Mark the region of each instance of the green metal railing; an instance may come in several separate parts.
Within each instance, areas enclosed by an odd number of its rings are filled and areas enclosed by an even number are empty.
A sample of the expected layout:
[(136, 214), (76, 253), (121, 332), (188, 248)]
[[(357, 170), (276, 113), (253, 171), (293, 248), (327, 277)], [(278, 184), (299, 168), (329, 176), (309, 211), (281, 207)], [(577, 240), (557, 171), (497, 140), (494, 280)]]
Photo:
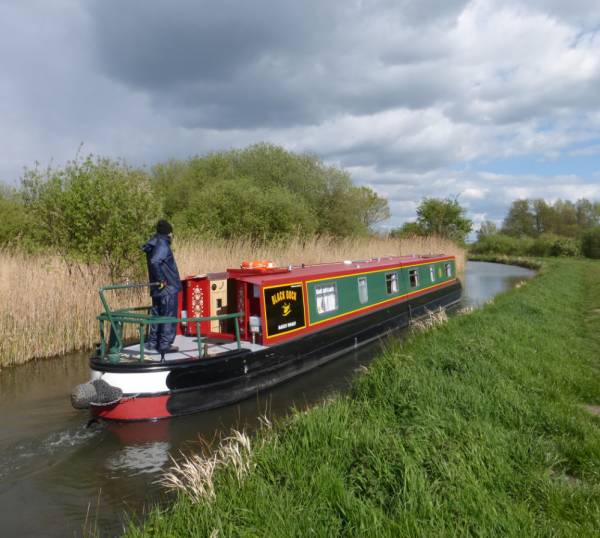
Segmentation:
[[(204, 317), (189, 317), (183, 318), (164, 316), (154, 316), (149, 313), (152, 306), (130, 307), (115, 310), (111, 310), (105, 295), (106, 291), (141, 288), (159, 286), (159, 283), (151, 283), (147, 284), (123, 284), (104, 286), (99, 289), (100, 300), (105, 311), (96, 317), (99, 322), (100, 344), (100, 355), (103, 359), (107, 358), (112, 362), (119, 362), (124, 343), (124, 328), (126, 324), (138, 325), (140, 356), (139, 361), (144, 362), (144, 349), (146, 326), (153, 325), (180, 323), (195, 323), (198, 351), (198, 357), (205, 356), (200, 328), (200, 322), (234, 320), (234, 325), (237, 349), (241, 349), (239, 319), (243, 316), (243, 312)], [(110, 326), (110, 335), (107, 349), (105, 326), (107, 322)]]

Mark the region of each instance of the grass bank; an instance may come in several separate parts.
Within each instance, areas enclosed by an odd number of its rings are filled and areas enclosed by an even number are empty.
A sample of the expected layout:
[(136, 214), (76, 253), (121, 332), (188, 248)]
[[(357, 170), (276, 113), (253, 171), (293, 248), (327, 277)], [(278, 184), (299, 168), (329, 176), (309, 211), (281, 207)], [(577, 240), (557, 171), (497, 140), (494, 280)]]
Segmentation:
[(203, 478), (197, 475), (207, 460), (188, 470), (187, 491), (200, 491), (195, 500), (188, 494), (181, 494), (172, 508), (154, 510), (141, 527), (131, 526), (126, 536), (594, 536), (600, 531), (600, 420), (584, 406), (600, 404), (599, 344), (600, 324), (600, 262), (547, 260), (539, 277), (467, 316), (454, 317), (445, 324), (389, 347), (355, 383), (349, 395), (339, 396), (307, 412), (297, 413), (271, 430), (259, 431), (245, 461), (221, 465), (209, 473), (211, 495), (202, 494)]
[[(0, 368), (22, 363), (32, 359), (48, 357), (76, 350), (89, 349), (98, 338), (96, 316), (101, 308), (97, 292), (100, 286), (109, 283), (108, 268), (68, 264), (53, 255), (28, 255), (7, 250), (0, 250), (0, 294), (3, 298), (0, 306)], [(402, 240), (387, 240), (367, 237), (341, 240), (321, 238), (258, 246), (249, 241), (190, 241), (175, 243), (175, 254), (182, 276), (222, 270), (228, 267), (237, 267), (243, 259), (269, 259), (281, 264), (316, 263), (346, 259), (358, 259), (385, 255), (439, 253), (456, 254), (459, 266), (464, 265), (465, 251), (449, 241), (436, 238), (418, 238)], [(111, 298), (115, 306), (137, 305), (149, 302), (145, 293), (125, 294), (121, 293)]]
[(535, 270), (539, 270), (543, 265), (543, 258), (498, 254), (468, 254), (468, 260), (498, 263), (519, 266)]

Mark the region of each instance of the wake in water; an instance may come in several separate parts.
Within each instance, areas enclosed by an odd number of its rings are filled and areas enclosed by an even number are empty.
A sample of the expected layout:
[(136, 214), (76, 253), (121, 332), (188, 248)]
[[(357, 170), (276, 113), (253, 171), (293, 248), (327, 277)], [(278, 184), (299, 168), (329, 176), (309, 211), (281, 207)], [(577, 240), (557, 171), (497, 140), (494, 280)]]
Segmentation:
[(42, 469), (46, 469), (73, 451), (92, 439), (97, 437), (101, 434), (101, 430), (97, 428), (87, 428), (84, 424), (55, 432), (42, 439), (33, 439), (20, 442), (12, 446), (2, 447), (0, 455), (0, 481), (14, 480), (25, 474), (30, 474)]

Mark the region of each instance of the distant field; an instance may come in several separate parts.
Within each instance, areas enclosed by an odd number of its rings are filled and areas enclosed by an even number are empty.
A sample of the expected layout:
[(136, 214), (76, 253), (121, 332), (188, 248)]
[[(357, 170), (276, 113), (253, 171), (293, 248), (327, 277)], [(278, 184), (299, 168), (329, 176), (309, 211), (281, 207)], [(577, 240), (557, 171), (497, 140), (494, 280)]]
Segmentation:
[[(100, 286), (109, 282), (108, 271), (101, 267), (70, 266), (57, 257), (45, 255), (26, 255), (5, 250), (0, 252), (0, 293), (3, 298), (0, 307), (0, 368), (25, 362), (31, 359), (46, 357), (91, 347), (97, 340), (97, 324), (95, 317), (101, 309), (97, 291)], [(383, 255), (440, 253), (457, 254), (459, 267), (464, 265), (464, 250), (450, 242), (435, 238), (418, 238), (399, 241), (368, 238), (345, 240), (312, 239), (305, 241), (292, 241), (286, 244), (257, 247), (247, 241), (219, 242), (187, 242), (175, 245), (175, 253), (182, 276), (222, 270), (228, 267), (236, 267), (245, 259), (266, 259), (282, 264), (314, 263), (347, 259), (358, 259)], [(145, 294), (122, 294), (113, 297), (114, 305), (143, 304), (149, 302)]]
[(600, 262), (546, 260), (539, 277), (499, 297), (481, 309), (389, 346), (355, 382), (350, 395), (340, 396), (258, 432), (249, 452), (242, 437), (220, 452), (215, 473), (208, 458), (198, 458), (180, 473), (182, 492), (174, 507), (153, 510), (141, 527), (131, 526), (126, 536), (249, 536), (424, 536), (598, 536), (600, 532), (600, 346)]

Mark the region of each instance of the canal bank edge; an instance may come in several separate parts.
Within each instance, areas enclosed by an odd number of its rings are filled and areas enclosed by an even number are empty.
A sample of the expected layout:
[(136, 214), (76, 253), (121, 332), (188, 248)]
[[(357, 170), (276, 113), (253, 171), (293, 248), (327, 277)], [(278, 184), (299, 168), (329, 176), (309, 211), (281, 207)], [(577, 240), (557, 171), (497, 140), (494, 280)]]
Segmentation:
[(482, 254), (474, 255), (472, 254), (468, 256), (468, 261), (472, 261), (496, 263), (510, 265), (518, 266), (533, 270), (539, 270), (543, 268), (544, 264), (544, 258), (538, 258), (517, 256), (486, 254)]
[(268, 536), (341, 535), (371, 536), (508, 535), (594, 535), (600, 528), (600, 420), (583, 408), (600, 404), (599, 340), (600, 318), (600, 262), (573, 260), (547, 260), (539, 277), (522, 287), (498, 296), (492, 303), (468, 316), (453, 317), (445, 324), (401, 343), (389, 344), (365, 375), (358, 377), (349, 396), (339, 396), (304, 413), (297, 413), (271, 430), (260, 432), (253, 443), (252, 470), (240, 484), (232, 468), (224, 468), (215, 475), (215, 500), (196, 503), (182, 495), (170, 509), (154, 509), (140, 527), (130, 525), (127, 536), (209, 536), (217, 528), (219, 536)]

